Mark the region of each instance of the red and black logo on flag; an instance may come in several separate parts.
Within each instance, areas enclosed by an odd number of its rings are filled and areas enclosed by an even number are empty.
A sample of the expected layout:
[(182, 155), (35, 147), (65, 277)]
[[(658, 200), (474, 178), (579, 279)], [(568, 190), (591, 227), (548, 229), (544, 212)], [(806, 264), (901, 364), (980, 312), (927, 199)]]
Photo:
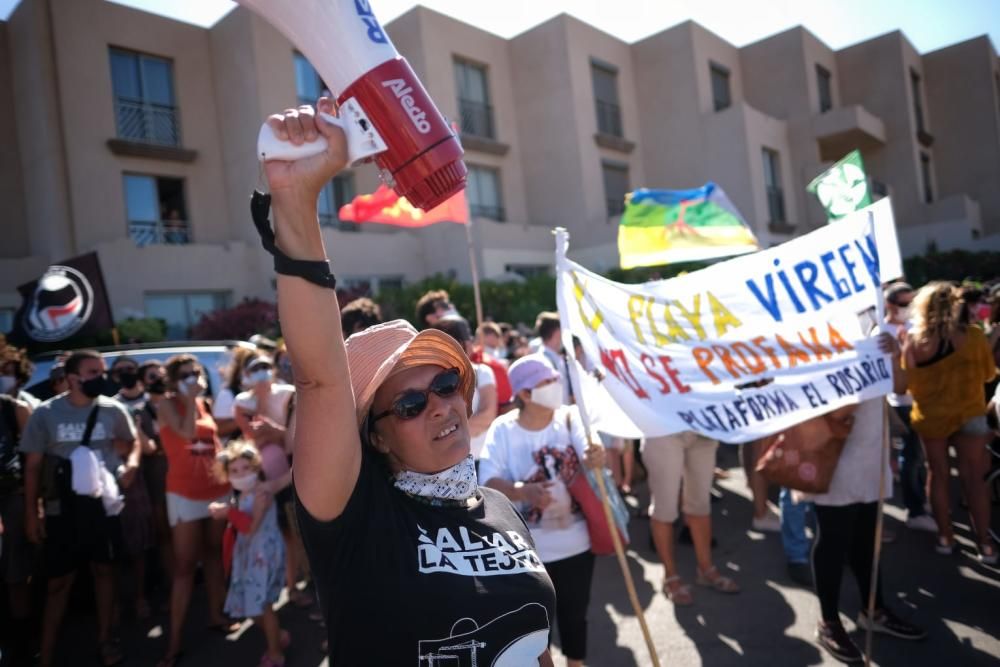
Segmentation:
[(62, 341), (78, 335), (96, 334), (114, 326), (97, 253), (88, 253), (48, 267), (44, 274), (36, 280), (17, 287), (23, 299), (10, 336), (13, 342), (24, 345)]

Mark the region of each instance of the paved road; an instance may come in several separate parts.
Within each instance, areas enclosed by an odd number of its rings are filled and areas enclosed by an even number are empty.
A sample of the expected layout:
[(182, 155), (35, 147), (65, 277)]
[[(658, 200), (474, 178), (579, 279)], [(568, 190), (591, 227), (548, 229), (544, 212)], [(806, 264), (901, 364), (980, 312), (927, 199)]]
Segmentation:
[[(720, 500), (713, 505), (717, 540), (716, 563), (738, 579), (744, 590), (734, 597), (697, 589), (695, 606), (676, 610), (658, 590), (662, 572), (649, 545), (648, 523), (639, 519), (632, 523), (631, 570), (663, 666), (839, 665), (813, 643), (812, 633), (819, 612), (815, 596), (787, 580), (779, 537), (748, 531), (751, 513), (749, 495), (733, 449), (722, 450), (721, 462), (732, 474), (719, 484)], [(874, 662), (878, 665), (969, 667), (1000, 664), (1000, 570), (984, 568), (974, 558), (964, 511), (956, 511), (961, 553), (950, 559), (934, 554), (931, 534), (908, 532), (901, 522), (905, 514), (895, 503), (887, 507), (887, 525), (899, 538), (884, 549), (885, 593), (900, 613), (927, 627), (931, 636), (925, 642), (911, 643), (876, 636)], [(652, 664), (630, 605), (615, 557), (600, 558), (595, 573), (589, 617), (590, 631), (588, 665), (613, 667)], [(255, 666), (264, 647), (257, 629), (248, 626), (243, 633), (227, 638), (202, 630), (205, 620), (192, 616), (187, 639), (188, 652), (181, 667)], [(288, 667), (327, 667), (319, 649), (323, 628), (308, 619), (308, 611), (284, 606), (279, 613), (296, 640), (288, 658)], [(129, 667), (153, 665), (163, 650), (163, 615), (144, 623), (126, 619), (122, 629)], [(79, 612), (73, 615), (63, 641), (64, 665), (93, 665), (93, 619)], [(848, 620), (855, 617), (860, 604), (852, 578), (845, 576), (843, 606)], [(695, 567), (692, 547), (680, 545), (676, 551), (683, 574), (693, 576)], [(203, 607), (200, 596), (192, 605), (196, 609)]]

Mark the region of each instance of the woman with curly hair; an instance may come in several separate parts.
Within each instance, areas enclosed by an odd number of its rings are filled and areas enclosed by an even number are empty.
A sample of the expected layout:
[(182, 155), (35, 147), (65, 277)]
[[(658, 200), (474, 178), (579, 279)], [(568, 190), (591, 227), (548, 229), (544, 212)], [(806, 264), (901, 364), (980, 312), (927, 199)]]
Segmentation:
[(990, 501), (984, 479), (990, 461), (986, 447), (992, 435), (985, 418), (986, 404), (984, 385), (996, 376), (997, 370), (986, 336), (979, 327), (970, 325), (964, 315), (965, 305), (958, 290), (949, 283), (932, 282), (920, 289), (913, 300), (913, 326), (908, 335), (904, 353), (904, 366), (908, 373), (908, 386), (914, 400), (911, 416), (913, 429), (920, 435), (928, 459), (931, 503), (938, 528), (937, 552), (947, 555), (953, 552), (955, 543), (950, 516), (948, 447), (953, 445), (957, 453), (959, 474), (978, 540), (980, 561), (987, 564), (997, 564), (997, 549), (990, 536)]

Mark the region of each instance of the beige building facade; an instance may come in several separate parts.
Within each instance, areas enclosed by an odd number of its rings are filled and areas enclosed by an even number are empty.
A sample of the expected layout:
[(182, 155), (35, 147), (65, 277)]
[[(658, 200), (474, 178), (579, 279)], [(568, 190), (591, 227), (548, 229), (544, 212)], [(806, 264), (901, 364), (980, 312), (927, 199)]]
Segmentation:
[[(420, 6), (385, 27), (445, 115), (459, 122), (466, 151), (477, 263), (487, 279), (548, 271), (553, 257), (552, 227), (569, 228), (574, 257), (599, 271), (617, 265), (615, 242), (623, 195), (636, 187), (690, 188), (712, 180), (722, 186), (766, 246), (824, 225), (823, 212), (804, 186), (833, 161), (854, 148), (861, 150), (878, 195), (892, 195), (904, 256), (935, 247), (1000, 248), (1000, 61), (989, 39), (983, 36), (921, 56), (898, 31), (834, 52), (804, 28), (795, 28), (739, 49), (690, 21), (630, 45), (564, 13), (508, 40)], [(100, 257), (116, 318), (150, 315), (169, 320), (172, 335), (182, 335), (200, 313), (247, 297), (274, 298), (272, 272), (249, 219), (248, 195), (261, 176), (253, 147), (260, 122), (267, 114), (314, 98), (324, 85), (294, 46), (270, 25), (239, 7), (208, 30), (100, 0), (24, 0), (0, 28), (0, 88), (12, 94), (0, 97), (0, 196), (6, 204), (0, 258), (0, 329), (6, 328), (19, 301), (15, 286), (38, 276), (49, 263), (94, 250)], [(319, 200), (326, 245), (341, 284), (367, 283), (375, 290), (441, 272), (471, 278), (465, 233), (460, 226), (444, 224), (414, 231), (339, 222), (338, 205), (379, 185), (374, 169), (364, 165), (337, 178)]]

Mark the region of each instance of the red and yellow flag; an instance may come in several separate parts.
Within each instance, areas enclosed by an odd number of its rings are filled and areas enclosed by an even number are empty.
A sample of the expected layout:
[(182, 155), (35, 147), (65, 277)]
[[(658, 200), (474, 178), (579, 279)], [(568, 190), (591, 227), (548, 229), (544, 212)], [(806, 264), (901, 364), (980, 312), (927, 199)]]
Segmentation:
[(450, 222), (468, 225), (468, 209), (464, 189), (436, 207), (426, 212), (421, 210), (383, 184), (372, 194), (358, 196), (352, 202), (341, 207), (339, 214), (340, 220), (359, 223), (374, 222), (408, 228), (417, 228), (441, 222)]

